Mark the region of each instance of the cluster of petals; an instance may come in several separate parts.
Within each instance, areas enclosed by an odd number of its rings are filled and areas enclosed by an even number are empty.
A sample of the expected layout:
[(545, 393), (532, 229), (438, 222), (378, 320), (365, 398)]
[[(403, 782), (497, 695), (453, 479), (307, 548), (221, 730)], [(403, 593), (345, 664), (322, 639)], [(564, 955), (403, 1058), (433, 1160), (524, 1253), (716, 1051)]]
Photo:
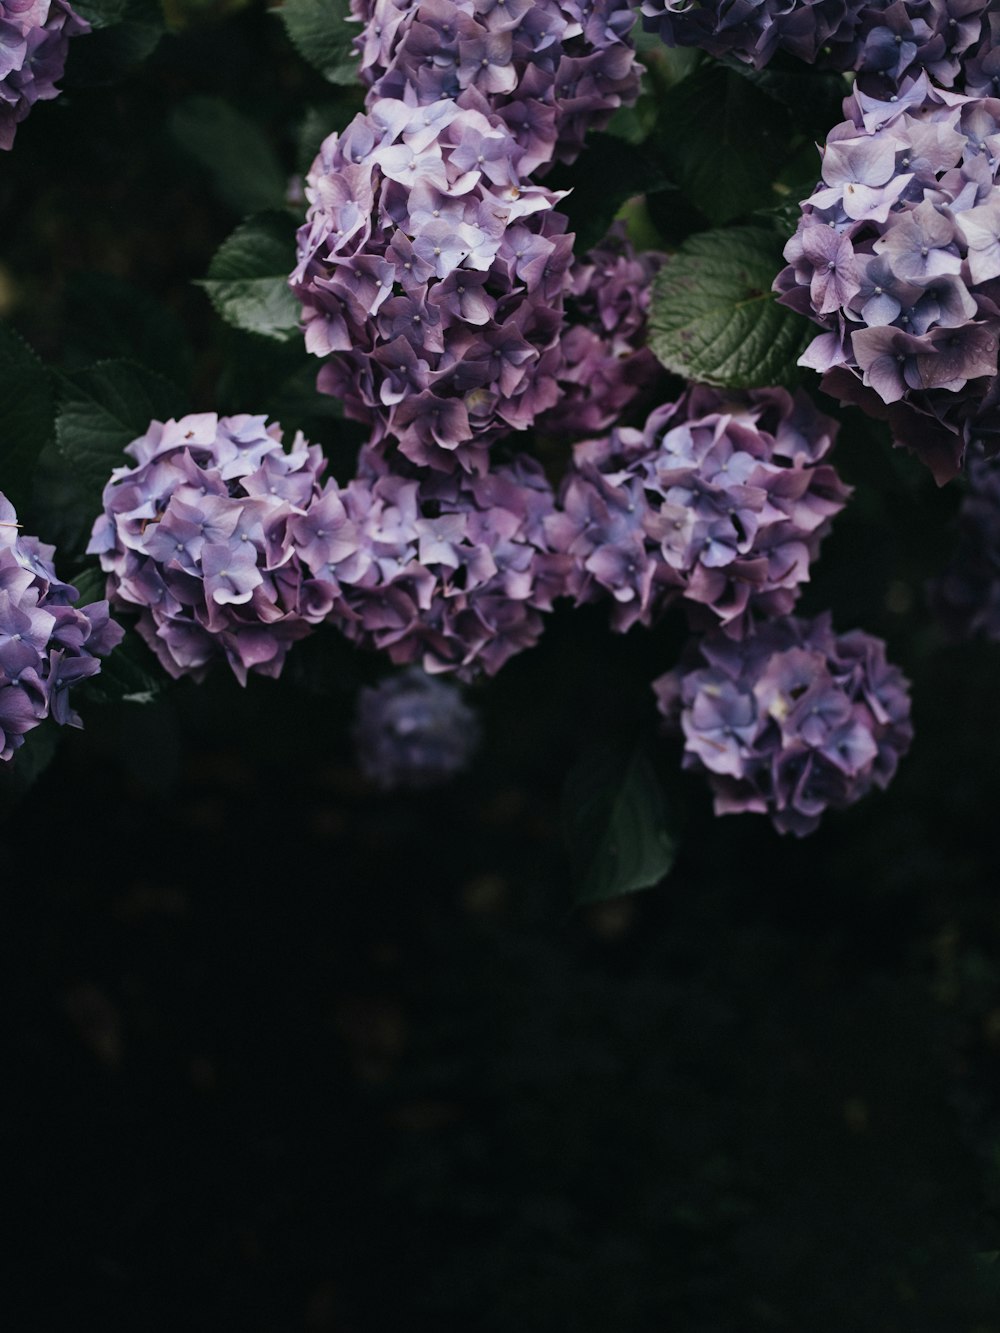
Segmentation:
[(578, 444), (560, 491), (559, 510), (545, 525), (554, 548), (570, 558), (566, 590), (578, 603), (613, 598), (612, 624), (618, 631), (653, 622), (668, 606), (682, 599), (696, 624), (721, 626), (733, 637), (744, 632), (753, 614), (779, 616), (792, 609), (833, 516), (843, 507), (850, 492), (826, 459), (834, 441), (836, 423), (818, 412), (807, 397), (775, 388), (735, 396), (697, 385), (677, 400), (653, 411), (643, 429), (617, 428), (607, 437)]
[(522, 178), (522, 149), (499, 117), (463, 108), (449, 98), (421, 107), (396, 99), (381, 99), (340, 134), (327, 138), (307, 179), (308, 216), (298, 235), (298, 261), (290, 283), (301, 301), (307, 349), (326, 360), (318, 376), (318, 388), (340, 398), (348, 415), (372, 425), (372, 444), (390, 438), (410, 461), (442, 470), (484, 468), (488, 444), (502, 435), (529, 427), (539, 413), (557, 403), (564, 294), (574, 241), (555, 205), (561, 196)]
[(418, 666), (411, 666), (382, 680), (378, 685), (360, 690), (354, 729), (355, 748), (359, 767), (366, 778), (385, 791), (401, 788), (422, 789), (442, 784), (466, 769), (479, 741), (478, 718), (456, 685), (428, 675)]
[(280, 673), (290, 644), (304, 636), (329, 613), (336, 588), (313, 571), (326, 561), (325, 533), (316, 531), (315, 516), (325, 462), (321, 450), (297, 436), (286, 453), (280, 427), (261, 416), (202, 413), (152, 425), (124, 450), (135, 463), (115, 469), (103, 493), (104, 510), (95, 523), (87, 552), (99, 555), (114, 604), (138, 609), (137, 629), (170, 676), (202, 678), (213, 661), (224, 657), (242, 684), (251, 670), (274, 678)]
[(956, 546), (953, 557), (943, 573), (931, 586), (931, 598), (934, 609), (952, 634), (962, 639), (980, 635), (992, 641), (1000, 641), (1000, 460), (983, 458), (979, 453), (968, 457), (966, 471), (968, 486), (958, 513)]
[(695, 46), (721, 57), (732, 57), (761, 69), (780, 51), (829, 69), (855, 72), (865, 93), (887, 97), (898, 91), (906, 77), (925, 72), (942, 87), (987, 81), (1000, 74), (995, 52), (1000, 36), (1000, 21), (990, 0), (800, 0), (651, 0), (642, 0), (641, 8), (648, 29), (659, 32), (668, 46)]
[(738, 642), (717, 631), (698, 641), (693, 659), (654, 681), (659, 710), (672, 725), (679, 719), (685, 742), (684, 767), (707, 775), (717, 814), (752, 812), (768, 814), (778, 830), (802, 836), (814, 831), (825, 808), (843, 809), (876, 787), (885, 788), (912, 739), (908, 683), (898, 668), (886, 661), (884, 642), (859, 630), (837, 636), (826, 613), (811, 621), (791, 617), (764, 623)]
[(565, 321), (559, 344), (559, 361), (555, 372), (561, 393), (558, 402), (538, 418), (538, 428), (548, 434), (576, 438), (590, 437), (615, 423), (626, 409), (643, 405), (663, 378), (662, 366), (646, 344), (647, 322), (653, 279), (665, 257), (657, 251), (634, 252), (621, 223), (616, 223), (606, 239), (573, 264), (569, 274), (565, 302)]
[(90, 32), (90, 25), (74, 12), (66, 0), (0, 0), (0, 149), (10, 149), (14, 141), (17, 125), (24, 120), (37, 101), (52, 99), (58, 95), (56, 84), (63, 74), (70, 38)]
[(443, 473), (416, 468), (366, 449), (355, 478), (338, 492), (329, 491), (315, 518), (334, 534), (336, 545), (321, 573), (339, 589), (329, 620), (360, 646), (384, 650), (395, 664), (418, 662), (433, 675), (453, 671), (466, 680), (480, 673), (492, 675), (514, 654), (535, 644), (544, 628), (543, 614), (562, 590), (565, 561), (549, 549), (544, 525), (555, 509), (552, 490), (537, 462), (522, 455), (483, 474)]
[(77, 683), (100, 672), (99, 657), (108, 654), (123, 638), (123, 630), (110, 616), (107, 600), (76, 607), (78, 590), (58, 578), (53, 565), (54, 548), (20, 532), (14, 507), (0, 494), (0, 760), (7, 761), (23, 743), (25, 734), (50, 716), (59, 724), (81, 725), (79, 717), (71, 708), (68, 691)]
[(636, 15), (627, 0), (407, 0), (351, 0), (352, 13), (365, 27), (356, 42), (369, 101), (389, 97), (427, 105), (450, 98), (461, 107), (499, 116), (522, 148), (521, 170), (526, 173), (542, 172), (555, 160), (572, 161), (581, 150), (587, 129), (604, 127), (614, 110), (638, 97), (640, 71), (629, 36)]
[(979, 439), (990, 453), (1000, 446), (998, 355), (1000, 332), (1000, 99), (938, 91), (921, 75), (893, 102), (878, 101), (856, 91), (844, 104), (849, 119), (832, 130), (824, 150), (821, 182), (803, 206), (798, 228), (784, 250), (788, 265), (774, 283), (781, 300), (828, 329), (813, 341), (801, 362), (824, 373), (823, 389), (888, 420), (897, 440), (915, 450), (942, 483), (958, 472), (967, 445)]

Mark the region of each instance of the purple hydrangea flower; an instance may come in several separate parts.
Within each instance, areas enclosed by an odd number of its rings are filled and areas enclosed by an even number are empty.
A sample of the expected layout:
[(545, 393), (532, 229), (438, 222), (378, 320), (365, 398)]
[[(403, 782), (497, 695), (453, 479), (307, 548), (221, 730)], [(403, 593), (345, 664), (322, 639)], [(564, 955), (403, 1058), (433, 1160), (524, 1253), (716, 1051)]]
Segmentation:
[(123, 630), (110, 616), (107, 600), (77, 607), (78, 590), (58, 578), (53, 567), (54, 548), (33, 537), (21, 535), (13, 505), (0, 493), (0, 760), (7, 761), (23, 743), (25, 734), (50, 715), (58, 724), (82, 725), (69, 703), (69, 691), (76, 682), (99, 673), (99, 657), (108, 654), (123, 638)]
[(203, 678), (212, 660), (224, 657), (242, 684), (250, 671), (277, 678), (290, 646), (328, 615), (338, 589), (324, 574), (330, 553), (340, 551), (333, 530), (344, 517), (320, 480), (326, 465), (321, 450), (297, 435), (288, 453), (282, 446), (281, 428), (260, 416), (241, 415), (225, 418), (207, 412), (152, 425), (124, 450), (136, 463), (116, 469), (104, 491), (104, 512), (95, 523), (87, 552), (99, 555), (115, 605), (139, 608), (137, 629), (170, 675)]
[(427, 106), (451, 98), (461, 107), (501, 117), (522, 149), (521, 173), (540, 173), (555, 160), (570, 162), (579, 154), (588, 128), (603, 128), (616, 108), (636, 101), (640, 72), (629, 37), (635, 15), (627, 0), (445, 0), (352, 0), (352, 14), (366, 26), (356, 43), (361, 59), (361, 75), (368, 88), (368, 104), (388, 97)]
[(738, 642), (717, 631), (697, 643), (691, 660), (653, 682), (660, 711), (671, 725), (679, 722), (685, 738), (684, 768), (707, 774), (717, 814), (748, 812), (767, 813), (778, 830), (802, 836), (814, 830), (825, 808), (844, 809), (876, 787), (886, 788), (912, 739), (907, 680), (886, 660), (884, 642), (859, 630), (837, 636), (826, 613), (810, 621), (791, 617), (762, 624)]
[(483, 474), (446, 474), (414, 468), (398, 457), (390, 463), (371, 449), (362, 453), (357, 477), (336, 495), (344, 515), (340, 543), (322, 573), (340, 589), (328, 618), (356, 644), (384, 650), (397, 665), (418, 662), (430, 673), (456, 672), (462, 678), (495, 673), (510, 657), (537, 642), (543, 628), (543, 615), (562, 591), (567, 560), (551, 552), (545, 525), (554, 510), (554, 495), (539, 466), (528, 457), (518, 457)]
[(994, 99), (940, 91), (922, 76), (905, 84), (897, 101), (879, 101), (856, 90), (843, 104), (849, 119), (830, 132), (824, 153), (821, 183), (803, 206), (798, 229), (784, 250), (788, 264), (774, 284), (782, 302), (808, 315), (828, 331), (816, 338), (800, 361), (824, 373), (823, 389), (888, 420), (897, 440), (917, 452), (942, 483), (957, 473), (968, 443), (979, 439), (990, 453), (1000, 447), (997, 368), (1000, 343), (1000, 104)]
[(682, 599), (697, 621), (723, 625), (732, 636), (744, 632), (753, 614), (783, 615), (792, 609), (833, 516), (842, 508), (850, 492), (826, 460), (836, 432), (835, 422), (817, 412), (804, 394), (793, 397), (780, 388), (729, 396), (699, 385), (650, 415), (644, 429), (617, 428), (608, 437), (579, 444), (560, 491), (559, 512), (545, 523), (552, 545), (571, 560), (566, 589), (579, 603), (612, 597), (612, 625), (622, 632), (636, 623), (649, 624), (669, 605)]
[(735, 58), (760, 69), (781, 51), (826, 68), (857, 73), (859, 86), (868, 94), (888, 98), (899, 90), (906, 78), (925, 71), (937, 84), (949, 88), (971, 78), (983, 85), (998, 73), (989, 58), (996, 45), (997, 20), (991, 0), (793, 0), (651, 0), (641, 0), (646, 28), (658, 32), (669, 46), (698, 46), (714, 55)]
[(90, 25), (76, 13), (65, 0), (0, 0), (0, 148), (9, 150), (13, 145), (17, 125), (26, 118), (35, 102), (55, 98), (59, 91), (55, 85), (63, 74), (70, 38), (91, 32)]
[(387, 678), (374, 687), (360, 690), (354, 736), (358, 764), (365, 777), (386, 791), (398, 788), (420, 789), (441, 785), (466, 768), (479, 742), (478, 718), (456, 686), (428, 675), (415, 665)]
[(995, 459), (986, 459), (978, 455), (968, 457), (966, 471), (968, 486), (959, 511), (956, 549), (947, 569), (930, 587), (930, 596), (933, 607), (954, 637), (969, 638), (979, 635), (993, 641), (1000, 641), (1000, 463)]

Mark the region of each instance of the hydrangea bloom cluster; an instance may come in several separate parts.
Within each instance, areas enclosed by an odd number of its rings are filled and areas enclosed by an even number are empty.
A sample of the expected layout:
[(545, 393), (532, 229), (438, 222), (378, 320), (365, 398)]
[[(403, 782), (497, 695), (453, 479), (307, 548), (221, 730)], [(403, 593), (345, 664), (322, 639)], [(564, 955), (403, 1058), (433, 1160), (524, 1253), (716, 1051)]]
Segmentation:
[(554, 507), (553, 492), (536, 462), (523, 456), (483, 474), (421, 472), (398, 460), (392, 467), (372, 451), (365, 451), (357, 477), (338, 493), (330, 492), (318, 508), (315, 520), (335, 533), (337, 549), (331, 551), (322, 576), (336, 582), (340, 593), (329, 618), (355, 643), (382, 650), (398, 665), (418, 661), (431, 673), (456, 672), (463, 678), (494, 673), (514, 654), (535, 644), (543, 629), (543, 616), (562, 589), (565, 561), (550, 552), (544, 526)]
[(614, 110), (637, 99), (640, 72), (628, 37), (636, 16), (627, 0), (418, 0), (351, 0), (352, 14), (366, 26), (356, 42), (361, 58), (361, 76), (370, 89), (369, 99), (396, 98), (427, 105), (453, 98), (461, 107), (499, 116), (522, 148), (521, 171), (526, 174), (543, 171), (553, 160), (572, 161), (581, 150), (587, 129), (604, 127)]
[(952, 633), (959, 637), (981, 636), (1000, 642), (1000, 462), (975, 455), (968, 459), (966, 473), (969, 485), (959, 512), (956, 550), (948, 568), (931, 586), (931, 599), (935, 609)]
[(123, 629), (110, 617), (107, 600), (77, 607), (78, 590), (58, 578), (53, 565), (54, 548), (31, 536), (21, 536), (14, 507), (0, 494), (0, 760), (7, 761), (23, 743), (25, 734), (50, 715), (59, 724), (81, 725), (79, 717), (70, 707), (69, 692), (73, 685), (100, 672), (99, 657), (108, 654), (123, 638)]
[(290, 280), (303, 305), (307, 349), (327, 359), (317, 379), (319, 388), (342, 399), (348, 415), (373, 423), (373, 443), (391, 435), (409, 460), (441, 469), (484, 467), (488, 443), (513, 429), (523, 429), (557, 401), (564, 286), (572, 255), (572, 235), (565, 233), (566, 219), (553, 208), (560, 196), (521, 178), (522, 149), (501, 120), (447, 99), (421, 107), (385, 98), (325, 142), (308, 178), (309, 215), (298, 235), (298, 265)]
[(663, 376), (662, 367), (645, 342), (652, 281), (665, 256), (656, 251), (636, 254), (620, 224), (616, 224), (606, 239), (574, 264), (570, 272), (566, 300), (566, 319), (560, 342), (560, 360), (555, 373), (560, 389), (560, 400), (539, 418), (538, 427), (546, 433), (581, 438), (606, 429), (619, 419), (624, 410), (650, 394)]
[(98, 554), (115, 604), (139, 609), (137, 629), (170, 675), (203, 678), (211, 661), (224, 656), (242, 684), (251, 670), (273, 678), (280, 674), (289, 646), (328, 615), (337, 589), (318, 574), (329, 555), (329, 541), (315, 519), (325, 463), (321, 450), (296, 436), (289, 453), (283, 450), (281, 428), (260, 416), (241, 415), (225, 418), (205, 412), (152, 425), (125, 449), (136, 465), (117, 467), (104, 491), (104, 512), (95, 523), (87, 552)]
[(90, 32), (90, 25), (74, 12), (66, 0), (0, 0), (0, 149), (10, 149), (13, 144), (17, 125), (26, 118), (35, 102), (55, 98), (58, 94), (56, 83), (63, 75), (70, 37)]
[(827, 68), (858, 73), (860, 86), (868, 93), (887, 97), (898, 91), (906, 77), (924, 71), (943, 87), (998, 74), (994, 56), (1000, 25), (991, 0), (805, 0), (645, 0), (641, 2), (647, 28), (658, 31), (669, 46), (697, 46), (717, 56), (730, 56), (761, 69), (780, 51)]
[(385, 791), (398, 788), (421, 789), (442, 784), (466, 768), (479, 741), (478, 719), (456, 686), (427, 675), (420, 667), (410, 667), (360, 692), (354, 734), (358, 764), (365, 776)]
[(580, 603), (610, 596), (614, 601), (612, 624), (619, 631), (651, 622), (669, 605), (681, 598), (703, 624), (722, 624), (732, 636), (744, 632), (752, 614), (781, 615), (791, 610), (833, 516), (843, 507), (849, 492), (826, 459), (834, 439), (836, 423), (817, 412), (805, 394), (793, 397), (780, 388), (729, 397), (700, 385), (650, 415), (643, 430), (618, 427), (608, 437), (579, 444), (561, 490), (559, 511), (545, 525), (553, 546), (571, 559), (566, 589)]
[(835, 635), (828, 614), (810, 621), (791, 617), (763, 624), (752, 634), (737, 642), (718, 632), (702, 639), (694, 666), (679, 666), (653, 683), (661, 713), (673, 723), (679, 717), (685, 740), (684, 768), (705, 773), (714, 793), (716, 814), (755, 812), (768, 814), (779, 831), (804, 835), (814, 830), (825, 808), (843, 808), (890, 781), (912, 738), (908, 684), (900, 670), (886, 661), (884, 642), (859, 630)]
[(893, 102), (880, 102), (855, 92), (844, 104), (850, 119), (833, 129), (825, 147), (820, 185), (804, 205), (797, 230), (784, 251), (789, 264), (775, 282), (782, 300), (828, 329), (813, 342), (801, 362), (825, 373), (823, 389), (887, 418), (898, 440), (912, 448), (930, 466), (941, 483), (956, 473), (969, 442), (978, 438), (995, 452), (1000, 424), (998, 370), (1000, 326), (1000, 101), (937, 91), (921, 75)]

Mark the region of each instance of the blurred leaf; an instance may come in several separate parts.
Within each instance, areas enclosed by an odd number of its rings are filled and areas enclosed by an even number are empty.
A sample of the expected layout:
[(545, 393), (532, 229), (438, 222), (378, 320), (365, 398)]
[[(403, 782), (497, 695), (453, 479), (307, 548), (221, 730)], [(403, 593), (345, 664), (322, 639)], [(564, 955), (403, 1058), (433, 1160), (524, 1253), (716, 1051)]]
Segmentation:
[(75, 6), (77, 11), (92, 24), (94, 31), (84, 40), (71, 42), (67, 70), (67, 83), (71, 85), (97, 85), (115, 81), (153, 52), (165, 30), (162, 8), (157, 0), (82, 0)]
[(263, 213), (242, 223), (222, 245), (211, 261), (207, 278), (197, 283), (205, 289), (219, 315), (236, 328), (280, 341), (287, 341), (298, 336), (299, 306), (288, 286), (288, 276), (295, 264), (294, 220), (287, 214)]
[(48, 372), (29, 347), (8, 326), (0, 325), (0, 489), (17, 509), (23, 508), (30, 491), (30, 482), (35, 463), (42, 449), (53, 436), (55, 415), (54, 395)]
[(350, 85), (359, 80), (358, 60), (352, 49), (352, 43), (361, 30), (358, 24), (352, 21), (349, 0), (284, 0), (278, 11), (290, 39), (301, 55), (332, 83)]
[(112, 274), (88, 271), (71, 274), (66, 290), (67, 342), (66, 358), (73, 368), (91, 364), (95, 361), (119, 358), (135, 359), (158, 368), (163, 374), (179, 383), (187, 383), (191, 373), (192, 354), (181, 322), (173, 312), (148, 291)]
[(814, 331), (807, 320), (777, 303), (770, 287), (783, 262), (781, 237), (763, 227), (742, 227), (703, 233), (689, 238), (664, 266), (654, 283), (650, 315), (650, 345), (665, 367), (688, 378), (727, 388), (761, 387), (793, 381), (798, 376), (796, 361)]
[(568, 775), (563, 794), (563, 831), (569, 848), (577, 886), (576, 903), (585, 903), (615, 897), (655, 885), (671, 870), (675, 856), (675, 842), (668, 829), (664, 796), (648, 760), (640, 749), (633, 751), (599, 751), (584, 758)]
[(132, 629), (128, 629), (122, 643), (103, 659), (100, 674), (87, 682), (87, 695), (99, 702), (125, 702), (143, 704), (151, 702), (159, 695), (169, 679), (143, 641)]
[(31, 789), (53, 760), (61, 738), (61, 729), (49, 719), (26, 734), (23, 744), (8, 762), (0, 761), (0, 821), (13, 810)]
[(182, 391), (165, 378), (135, 363), (119, 360), (100, 362), (86, 369), (67, 373), (61, 377), (59, 410), (56, 425), (59, 450), (80, 482), (83, 496), (92, 503), (94, 515), (100, 510), (101, 494), (114, 468), (128, 461), (123, 455), (124, 447), (147, 430), (151, 420), (162, 420), (183, 415), (188, 408)]
[(208, 171), (217, 197), (240, 216), (268, 209), (281, 209), (285, 204), (287, 185), (286, 174), (269, 139), (255, 122), (220, 97), (194, 96), (181, 101), (169, 116), (169, 130), (176, 142)]
[(713, 224), (725, 223), (775, 201), (772, 184), (786, 158), (795, 130), (787, 110), (734, 72), (714, 62), (704, 65), (665, 94), (660, 103), (660, 120), (665, 166), (683, 193)]
[(794, 115), (796, 128), (816, 138), (825, 139), (828, 129), (843, 119), (842, 102), (850, 90), (850, 81), (847, 75), (808, 67), (794, 57), (788, 57), (788, 64), (782, 68), (780, 60), (774, 60), (760, 70), (735, 59), (725, 62), (730, 72), (750, 83), (766, 96), (790, 109)]
[(577, 237), (576, 248), (579, 253), (599, 243), (606, 235), (620, 207), (635, 195), (653, 193), (666, 187), (668, 183), (659, 164), (649, 151), (608, 134), (597, 134), (589, 136), (586, 152), (579, 163), (559, 169), (545, 182), (554, 189), (568, 189), (572, 191), (558, 206), (566, 214)]
[(303, 176), (309, 171), (325, 139), (332, 133), (342, 131), (362, 106), (360, 86), (355, 93), (344, 92), (335, 100), (308, 107), (298, 128), (296, 158), (298, 169)]

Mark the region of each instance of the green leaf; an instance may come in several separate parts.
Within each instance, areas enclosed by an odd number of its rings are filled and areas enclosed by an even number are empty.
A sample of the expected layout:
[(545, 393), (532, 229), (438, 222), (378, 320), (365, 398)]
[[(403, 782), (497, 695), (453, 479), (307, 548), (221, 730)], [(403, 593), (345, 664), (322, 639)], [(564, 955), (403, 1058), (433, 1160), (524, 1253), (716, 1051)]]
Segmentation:
[(351, 20), (349, 0), (284, 0), (278, 11), (291, 41), (303, 57), (331, 83), (346, 85), (356, 83), (359, 77), (358, 60), (352, 49), (353, 40), (360, 32), (359, 26)]
[(211, 261), (207, 279), (197, 283), (206, 290), (218, 314), (228, 323), (242, 330), (280, 341), (287, 341), (299, 335), (299, 306), (288, 286), (288, 276), (295, 264), (294, 223), (288, 214), (263, 213), (242, 223), (222, 245)]
[(778, 303), (770, 288), (783, 263), (781, 237), (762, 226), (709, 231), (690, 238), (671, 256), (655, 280), (650, 313), (650, 347), (667, 368), (684, 377), (727, 388), (754, 388), (794, 381), (798, 376), (796, 360), (815, 331), (807, 320)]
[(79, 13), (91, 23), (95, 31), (84, 40), (71, 42), (66, 81), (71, 85), (93, 86), (115, 81), (152, 53), (166, 29), (161, 6), (157, 0), (82, 0), (76, 7)]
[(28, 733), (25, 737), (23, 745), (17, 749), (11, 761), (0, 763), (0, 822), (15, 811), (21, 801), (48, 767), (54, 757), (60, 741), (62, 729), (49, 719)]
[(666, 94), (661, 103), (659, 121), (666, 169), (690, 202), (713, 224), (723, 224), (774, 202), (773, 184), (789, 152), (796, 128), (787, 109), (732, 71), (714, 62), (704, 65)]
[(174, 312), (146, 289), (113, 274), (82, 270), (69, 276), (66, 286), (66, 336), (64, 358), (68, 368), (74, 369), (93, 364), (96, 360), (134, 359), (151, 366), (179, 384), (189, 383), (192, 367), (192, 353), (183, 324)]
[(65, 374), (61, 380), (60, 407), (56, 424), (58, 447), (96, 513), (100, 510), (101, 495), (113, 469), (129, 461), (122, 453), (125, 446), (146, 431), (151, 421), (178, 417), (188, 410), (184, 394), (169, 380), (139, 365), (122, 360), (100, 362), (86, 369)]
[(87, 696), (98, 702), (123, 702), (141, 704), (152, 702), (161, 692), (168, 678), (151, 652), (135, 632), (128, 630), (122, 642), (102, 661), (100, 673), (86, 683)]
[(632, 752), (600, 751), (585, 757), (568, 775), (563, 794), (563, 826), (577, 883), (576, 902), (583, 903), (608, 899), (655, 885), (671, 870), (675, 856), (675, 842), (668, 828), (664, 796), (649, 761), (639, 749)]
[(271, 142), (258, 125), (221, 98), (208, 96), (192, 96), (179, 103), (171, 113), (168, 124), (174, 140), (208, 172), (218, 198), (240, 216), (268, 209), (281, 209), (285, 203), (287, 179)]
[(558, 206), (569, 217), (572, 229), (576, 234), (576, 248), (579, 253), (601, 242), (620, 208), (629, 198), (642, 193), (650, 194), (668, 185), (661, 168), (648, 151), (608, 134), (597, 133), (589, 136), (587, 149), (580, 162), (555, 172), (547, 183), (554, 189), (568, 189), (572, 191)]
[(25, 505), (30, 494), (31, 475), (40, 452), (53, 436), (55, 413), (53, 390), (48, 372), (29, 347), (8, 326), (0, 325), (0, 489), (18, 510)]

